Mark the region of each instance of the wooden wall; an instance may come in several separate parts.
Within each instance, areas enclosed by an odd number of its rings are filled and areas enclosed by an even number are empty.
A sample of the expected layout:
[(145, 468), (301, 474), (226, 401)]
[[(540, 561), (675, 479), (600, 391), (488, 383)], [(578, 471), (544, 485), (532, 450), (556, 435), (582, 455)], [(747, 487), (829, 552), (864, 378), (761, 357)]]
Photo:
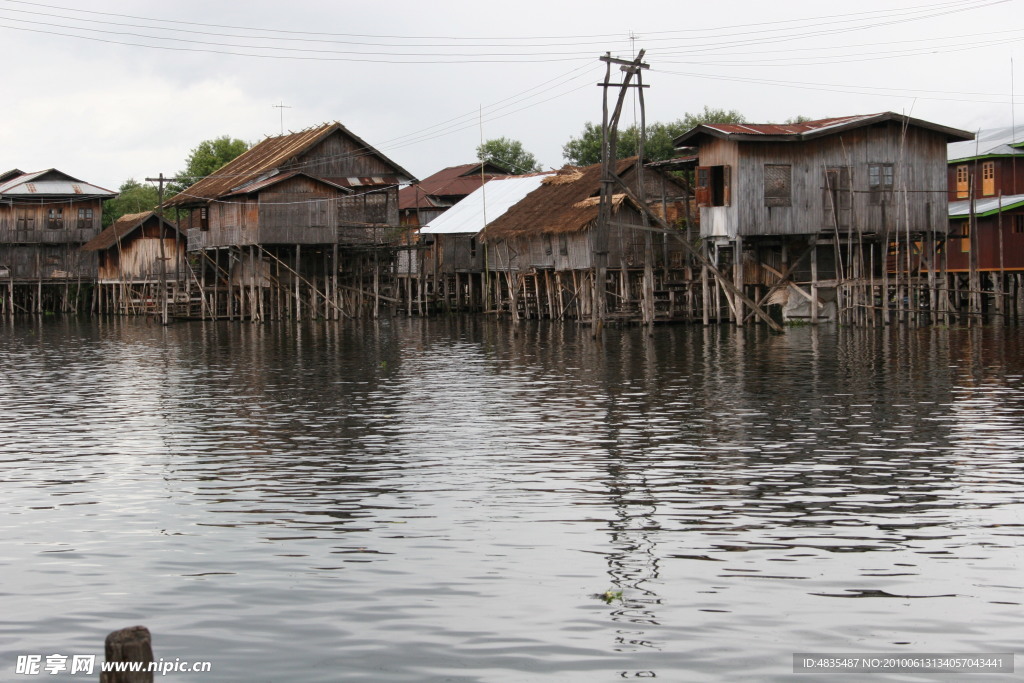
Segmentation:
[[(1003, 213), (1001, 219), (999, 215), (977, 218), (978, 257), (978, 269), (984, 271), (998, 271), (1001, 267), (1007, 270), (1024, 271), (1024, 232), (1015, 232), (1018, 224), (1024, 230), (1024, 207)], [(969, 268), (970, 247), (968, 235), (968, 219), (951, 220), (951, 235), (964, 235), (947, 239), (948, 269), (955, 272), (968, 272)], [(1002, 253), (1002, 260), (1000, 263), (1000, 249)]]
[[(701, 235), (707, 237), (723, 237), (813, 234), (835, 230), (825, 189), (825, 169), (848, 167), (852, 192), (848, 230), (869, 233), (904, 230), (909, 223), (911, 231), (944, 230), (947, 192), (946, 139), (939, 133), (912, 126), (905, 130), (894, 121), (805, 142), (734, 142), (715, 139), (700, 147), (701, 166), (727, 165), (731, 167), (731, 206), (701, 208)], [(792, 169), (790, 206), (765, 206), (765, 164), (790, 164)], [(894, 164), (894, 194), (887, 203), (876, 203), (869, 189), (868, 165), (887, 163)]]
[[(958, 168), (966, 166), (968, 170), (968, 178), (974, 176), (975, 189), (974, 196), (978, 198), (988, 196), (1024, 194), (1024, 155), (1010, 157), (996, 157), (988, 159), (981, 159), (949, 164), (947, 171), (948, 201), (962, 200), (967, 198), (957, 196), (956, 172)], [(987, 161), (992, 161), (994, 165), (994, 192), (987, 195), (983, 192), (982, 164)]]
[[(51, 244), (83, 244), (100, 233), (102, 222), (102, 202), (98, 199), (93, 200), (31, 203), (0, 204), (0, 243)], [(92, 210), (93, 218), (80, 224), (78, 217), (80, 209)], [(51, 209), (60, 219), (50, 220)]]
[(53, 280), (60, 281), (69, 279), (91, 281), (97, 277), (97, 258), (95, 252), (81, 252), (78, 245), (62, 244), (29, 245), (19, 244), (0, 244), (0, 266), (7, 270), (11, 279), (16, 282), (21, 281)]
[(346, 135), (341, 131), (337, 131), (297, 158), (296, 169), (309, 174), (324, 177), (394, 176), (399, 172), (373, 154), (368, 154), (366, 149), (361, 147), (356, 141)]

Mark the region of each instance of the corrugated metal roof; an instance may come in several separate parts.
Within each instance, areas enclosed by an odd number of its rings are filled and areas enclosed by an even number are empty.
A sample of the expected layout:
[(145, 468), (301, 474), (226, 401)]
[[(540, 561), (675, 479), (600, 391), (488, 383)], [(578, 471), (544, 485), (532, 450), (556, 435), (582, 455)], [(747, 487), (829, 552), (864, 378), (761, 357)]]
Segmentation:
[(487, 224), (493, 222), (531, 192), (540, 187), (544, 178), (554, 174), (552, 172), (492, 179), (436, 218), (420, 228), (420, 234), (476, 234), (485, 227), (484, 216), (486, 207)]
[(499, 173), (487, 170), (488, 166), (495, 168), (491, 163), (484, 166), (484, 179), (480, 175), (481, 162), (477, 162), (445, 168), (413, 185), (403, 188), (399, 192), (399, 210), (411, 210), (417, 208), (432, 208), (443, 204), (434, 198), (447, 197), (465, 197), (480, 187), (483, 180), (506, 176), (508, 173), (503, 172)]
[(415, 177), (374, 148), (369, 145), (338, 122), (334, 122), (318, 127), (282, 136), (268, 137), (218, 170), (215, 174), (199, 181), (168, 201), (167, 206), (185, 205), (198, 201), (210, 200), (244, 189), (245, 185), (258, 179), (268, 172), (279, 168), (295, 157), (306, 151), (335, 132), (340, 131), (354, 140), (363, 148), (392, 167), (396, 173), (408, 179)]
[[(1001, 197), (988, 197), (975, 200), (975, 207), (974, 211), (976, 216), (982, 217), (1017, 208), (1024, 205), (1024, 195), (1009, 195)], [(949, 203), (948, 218), (955, 219), (968, 218), (970, 214), (970, 200), (960, 200)]]
[(56, 169), (52, 169), (24, 174), (8, 179), (0, 185), (0, 196), (12, 198), (67, 196), (90, 197), (114, 197), (118, 193), (113, 191), (82, 181)]
[[(97, 251), (113, 247), (127, 236), (142, 226), (150, 219), (158, 219), (154, 211), (141, 212), (143, 213), (125, 214), (98, 235), (84, 244), (81, 249), (85, 251)], [(180, 239), (184, 239), (175, 224), (164, 219), (164, 224), (167, 231), (166, 236), (171, 239), (176, 236)]]
[(326, 179), (320, 178), (296, 171), (286, 173), (276, 174), (268, 178), (251, 183), (236, 191), (224, 195), (225, 197), (241, 195), (257, 192), (274, 185), (297, 176), (302, 176), (327, 185), (336, 189), (348, 192), (353, 192), (350, 188), (331, 181)]
[(674, 145), (678, 147), (701, 135), (709, 135), (715, 137), (748, 141), (775, 141), (792, 142), (817, 138), (864, 126), (890, 121), (924, 128), (945, 134), (949, 141), (968, 140), (973, 139), (973, 135), (969, 132), (890, 112), (831, 118), (792, 124), (701, 124), (674, 139)]
[(948, 145), (948, 158), (951, 162), (986, 156), (1024, 155), (1024, 125), (1015, 129), (1011, 127), (1006, 127), (982, 130), (977, 133), (976, 140), (956, 142)]

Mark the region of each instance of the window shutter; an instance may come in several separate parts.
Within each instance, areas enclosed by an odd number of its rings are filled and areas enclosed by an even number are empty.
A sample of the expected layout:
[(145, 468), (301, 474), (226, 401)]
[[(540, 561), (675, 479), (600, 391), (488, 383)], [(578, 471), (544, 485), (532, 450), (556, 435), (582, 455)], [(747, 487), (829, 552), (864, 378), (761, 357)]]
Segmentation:
[(731, 206), (731, 167), (725, 164), (722, 168), (722, 181), (723, 185), (722, 200), (722, 206)]
[(697, 168), (696, 202), (698, 207), (708, 207), (712, 205), (711, 200), (711, 168), (706, 166)]

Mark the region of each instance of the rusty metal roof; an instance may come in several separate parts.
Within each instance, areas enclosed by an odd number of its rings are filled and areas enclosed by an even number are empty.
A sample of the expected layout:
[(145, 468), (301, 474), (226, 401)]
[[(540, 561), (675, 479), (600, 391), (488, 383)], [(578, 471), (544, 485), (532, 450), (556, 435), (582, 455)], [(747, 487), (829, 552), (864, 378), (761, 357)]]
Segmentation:
[(701, 124), (674, 139), (674, 145), (678, 147), (683, 146), (697, 138), (705, 136), (743, 141), (779, 142), (796, 142), (838, 133), (861, 127), (890, 121), (924, 128), (945, 134), (949, 142), (973, 139), (973, 135), (969, 132), (890, 112), (830, 118), (791, 124)]
[(58, 197), (109, 198), (117, 196), (116, 192), (82, 181), (56, 169), (52, 169), (12, 176), (13, 171), (5, 173), (6, 180), (0, 183), (0, 197), (21, 199), (33, 197), (48, 198)]
[[(128, 214), (122, 216), (98, 235), (84, 244), (81, 249), (85, 251), (98, 251), (108, 249), (122, 241), (133, 232), (141, 228), (148, 220), (160, 220), (154, 211), (148, 211), (140, 213)], [(174, 223), (164, 219), (164, 227), (170, 231), (166, 234), (168, 238), (186, 239)]]
[(275, 170), (287, 171), (288, 162), (305, 152), (335, 132), (340, 131), (354, 140), (368, 154), (375, 156), (390, 166), (397, 176), (413, 179), (411, 174), (337, 122), (333, 122), (317, 127), (286, 135), (268, 137), (218, 170), (215, 174), (202, 179), (166, 202), (167, 206), (179, 206), (212, 200), (241, 190), (248, 184)]
[[(451, 204), (452, 200), (468, 196), (483, 184), (484, 179), (488, 180), (509, 175), (507, 171), (489, 162), (485, 164), (477, 162), (445, 168), (422, 180), (399, 191), (399, 210), (411, 210), (417, 208), (432, 208)], [(481, 166), (485, 174), (481, 177)], [(446, 201), (440, 198), (450, 198)]]
[(252, 182), (237, 190), (222, 196), (228, 197), (247, 194), (260, 191), (266, 188), (297, 176), (302, 176), (344, 192), (352, 192), (350, 187), (341, 185), (324, 178), (320, 178), (304, 173), (297, 171), (283, 173), (276, 173), (270, 177)]

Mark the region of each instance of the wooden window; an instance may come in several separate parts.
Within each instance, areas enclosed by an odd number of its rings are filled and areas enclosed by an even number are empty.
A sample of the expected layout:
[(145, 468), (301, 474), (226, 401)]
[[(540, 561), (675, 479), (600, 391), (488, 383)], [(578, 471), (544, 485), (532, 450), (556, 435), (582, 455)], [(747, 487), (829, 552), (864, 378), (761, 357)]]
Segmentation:
[(723, 165), (724, 166), (710, 166), (698, 167), (697, 174), (696, 200), (699, 207), (723, 206), (729, 206), (731, 202), (731, 167)]
[(568, 244), (567, 235), (563, 233), (559, 235), (559, 254), (563, 256), (568, 256)]
[(470, 237), (469, 246), (470, 257), (475, 258), (477, 254), (477, 241), (475, 237)]
[(544, 237), (544, 254), (550, 256), (553, 252), (551, 235), (547, 233)]
[(871, 204), (886, 204), (891, 203), (894, 184), (894, 168), (892, 163), (885, 163), (883, 164), (868, 164), (869, 194)]
[(48, 227), (52, 229), (63, 229), (63, 208), (57, 207), (59, 208), (51, 208), (48, 210), (47, 223)]
[(19, 211), (17, 218), (17, 230), (30, 230), (34, 229), (34, 214), (30, 211)]
[(1024, 234), (1024, 214), (1018, 214), (1013, 217), (1014, 219), (1014, 223), (1013, 232), (1017, 234)]
[(961, 165), (956, 167), (956, 197), (960, 199), (969, 198), (969, 167), (966, 165)]
[(201, 207), (199, 210), (199, 214), (200, 230), (205, 231), (209, 231), (208, 208), (206, 207)]
[(827, 168), (824, 173), (824, 181), (822, 197), (825, 221), (827, 226), (846, 226), (849, 221), (848, 213), (851, 207), (852, 196), (850, 180), (851, 176), (849, 166)]
[(982, 196), (991, 196), (995, 194), (995, 161), (988, 161), (982, 163)]
[(961, 241), (961, 249), (962, 253), (968, 253), (971, 251), (970, 246), (970, 221), (964, 221), (961, 233), (962, 238)]
[(80, 208), (78, 211), (78, 219), (77, 224), (79, 229), (86, 228), (93, 228), (93, 208)]
[(764, 202), (767, 207), (777, 207), (792, 206), (792, 169), (790, 164), (764, 164)]

